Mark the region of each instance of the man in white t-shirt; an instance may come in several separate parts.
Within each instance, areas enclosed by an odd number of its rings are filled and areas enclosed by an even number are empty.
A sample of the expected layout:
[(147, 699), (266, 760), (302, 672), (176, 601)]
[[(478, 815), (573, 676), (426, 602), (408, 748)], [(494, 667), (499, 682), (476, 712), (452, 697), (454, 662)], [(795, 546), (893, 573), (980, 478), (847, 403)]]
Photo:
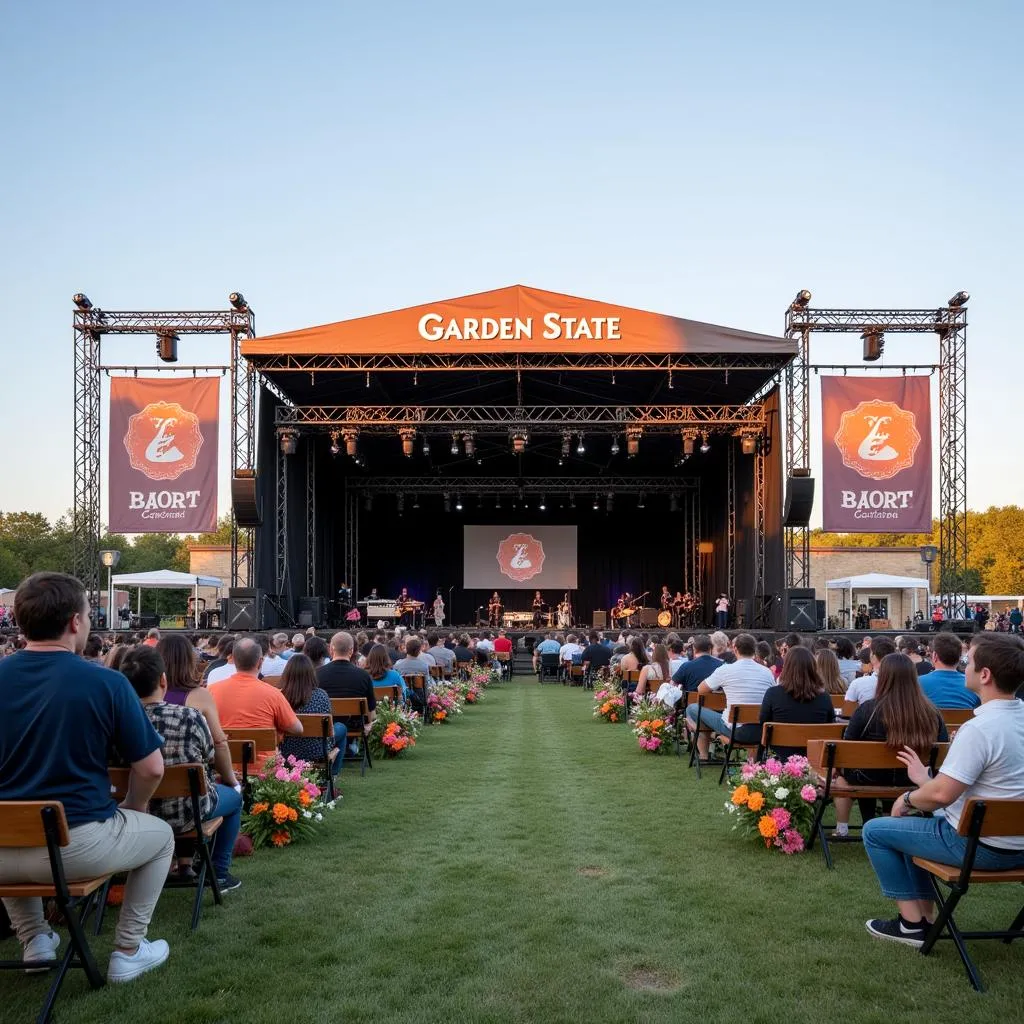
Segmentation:
[(871, 643), (870, 654), (872, 673), (854, 680), (846, 690), (845, 700), (863, 703), (874, 697), (877, 684), (877, 674), (882, 659), (888, 654), (895, 653), (896, 649), (892, 641), (885, 637), (877, 637)]
[(281, 655), (288, 645), (288, 636), (284, 633), (276, 633), (270, 638), (268, 651), (261, 664), (260, 673), (264, 678), (276, 678), (282, 675), (287, 664), (287, 660)]
[(570, 633), (566, 638), (566, 642), (559, 649), (560, 662), (563, 666), (571, 664), (575, 655), (582, 654), (583, 649), (578, 642), (575, 634)]
[(233, 647), (227, 654), (227, 659), (225, 664), (211, 670), (206, 677), (206, 683), (207, 687), (217, 684), (223, 680), (228, 678), (236, 673), (234, 662)]
[[(891, 817), (878, 817), (865, 823), (862, 834), (865, 848), (885, 896), (897, 900), (898, 916), (893, 920), (875, 919), (865, 923), (872, 936), (921, 948), (934, 917), (933, 891), (928, 873), (912, 864), (915, 856), (954, 866), (962, 865), (968, 841), (956, 833), (961, 813), (968, 799), (1024, 799), (1024, 705), (1014, 694), (1024, 681), (1024, 641), (1019, 636), (994, 633), (977, 634), (971, 644), (965, 677), (967, 688), (978, 694), (982, 705), (974, 711), (974, 717), (959, 728), (939, 772), (932, 778), (914, 750), (905, 746), (899, 755), (916, 787), (895, 801)], [(1024, 867), (1024, 835), (986, 837), (977, 849), (974, 870), (1006, 870)], [(906, 817), (914, 811), (925, 812), (925, 817)]]
[[(724, 664), (699, 684), (697, 692), (707, 694), (713, 692), (724, 691), (726, 698), (726, 708), (724, 714), (704, 707), (701, 713), (701, 722), (714, 733), (727, 736), (732, 728), (728, 723), (730, 706), (737, 704), (760, 704), (766, 690), (776, 684), (771, 670), (753, 660), (756, 653), (756, 639), (749, 634), (739, 633), (732, 642), (732, 649), (737, 659), (731, 664)], [(703, 760), (707, 760), (711, 734), (703, 730), (698, 734), (698, 755)], [(696, 729), (697, 717), (697, 704), (692, 704), (687, 707), (687, 725), (691, 732)]]

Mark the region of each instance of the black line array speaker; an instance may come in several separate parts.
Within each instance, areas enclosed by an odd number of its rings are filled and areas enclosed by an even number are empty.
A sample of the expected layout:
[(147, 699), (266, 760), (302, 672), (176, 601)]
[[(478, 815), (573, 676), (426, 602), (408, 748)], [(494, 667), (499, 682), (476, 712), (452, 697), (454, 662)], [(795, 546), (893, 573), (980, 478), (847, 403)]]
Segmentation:
[(228, 597), (222, 599), (221, 618), (223, 629), (232, 632), (246, 632), (262, 629), (261, 614), (262, 594), (259, 590), (248, 588), (231, 588)]
[(262, 516), (256, 493), (256, 481), (255, 474), (233, 476), (231, 482), (231, 490), (232, 510), (237, 524), (242, 528), (258, 527), (262, 525)]
[(603, 629), (607, 627), (607, 614), (606, 610), (594, 610), (592, 614), (592, 628), (597, 629)]
[[(325, 602), (323, 597), (319, 595), (311, 595), (298, 597), (297, 618), (300, 626), (322, 626), (325, 621)], [(308, 617), (309, 621), (304, 621)]]
[(804, 476), (789, 476), (787, 483), (783, 526), (788, 527), (805, 527), (809, 525), (813, 507), (815, 486), (813, 478)]
[(789, 629), (800, 631), (814, 631), (818, 630), (816, 597), (814, 588), (792, 588), (787, 591), (786, 622)]

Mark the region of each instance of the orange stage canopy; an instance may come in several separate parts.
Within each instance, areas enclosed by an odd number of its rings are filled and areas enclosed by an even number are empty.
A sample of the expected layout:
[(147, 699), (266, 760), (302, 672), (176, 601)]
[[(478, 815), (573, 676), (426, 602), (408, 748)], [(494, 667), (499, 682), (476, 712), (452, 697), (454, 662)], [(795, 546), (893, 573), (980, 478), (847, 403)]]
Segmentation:
[(242, 341), (243, 356), (343, 354), (510, 353), (763, 353), (794, 354), (797, 343), (788, 339), (743, 331), (518, 285), (305, 329)]

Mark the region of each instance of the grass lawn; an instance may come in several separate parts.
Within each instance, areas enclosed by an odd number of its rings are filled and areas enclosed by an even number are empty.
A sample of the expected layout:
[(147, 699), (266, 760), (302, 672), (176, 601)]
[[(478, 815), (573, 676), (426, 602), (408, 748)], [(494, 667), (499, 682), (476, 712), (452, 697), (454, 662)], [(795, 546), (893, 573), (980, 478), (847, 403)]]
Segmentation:
[[(972, 944), (990, 992), (976, 995), (948, 941), (931, 957), (868, 937), (863, 921), (889, 913), (859, 844), (837, 847), (835, 871), (826, 871), (819, 853), (785, 858), (730, 834), (716, 774), (697, 781), (679, 758), (640, 753), (626, 726), (593, 721), (589, 693), (523, 679), (493, 690), (452, 724), (429, 728), (406, 759), (377, 765), (364, 779), (345, 767), (342, 802), (322, 836), (303, 846), (259, 853), (235, 864), (244, 885), (219, 909), (207, 904), (198, 934), (188, 935), (188, 892), (167, 892), (149, 931), (172, 945), (168, 964), (135, 983), (90, 991), (80, 971), (71, 974), (57, 1003), (58, 1019), (79, 1024), (185, 1022), (191, 1024), (370, 1021), (524, 1021), (867, 1022), (935, 1018), (968, 1022), (1021, 1019), (1023, 949), (992, 942)], [(1021, 887), (997, 887), (970, 895), (961, 914), (963, 926), (1004, 927), (1022, 905)], [(33, 1020), (47, 980), (5, 972), (0, 975), (4, 1024)], [(104, 968), (113, 936), (110, 918), (94, 948)], [(0, 957), (17, 955), (14, 940), (0, 944)]]

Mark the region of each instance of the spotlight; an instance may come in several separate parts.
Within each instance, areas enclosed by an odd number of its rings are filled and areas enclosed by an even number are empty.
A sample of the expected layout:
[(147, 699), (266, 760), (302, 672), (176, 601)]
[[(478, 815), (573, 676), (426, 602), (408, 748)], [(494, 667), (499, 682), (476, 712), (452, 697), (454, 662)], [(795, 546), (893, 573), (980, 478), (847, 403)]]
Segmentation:
[(418, 494), (414, 495), (413, 502), (413, 506), (412, 506), (414, 510), (419, 510), (420, 506), (418, 498)]
[(424, 435), (422, 442), (422, 454), (425, 456), (429, 456), (430, 452), (430, 447), (428, 438)]
[(452, 437), (452, 441), (450, 450), (452, 455), (457, 456), (460, 451), (458, 441), (460, 436), (456, 433), (453, 433)]
[(639, 451), (639, 444), (642, 431), (640, 427), (629, 427), (626, 431), (627, 456), (631, 458), (635, 457)]
[(861, 336), (863, 343), (863, 353), (862, 357), (864, 361), (877, 361), (882, 355), (884, 351), (884, 336), (880, 328), (876, 327), (872, 327), (865, 331)]
[(158, 334), (156, 340), (156, 352), (158, 357), (165, 362), (176, 362), (178, 359), (178, 346), (179, 336), (173, 333), (165, 333), (163, 334)]
[(616, 434), (613, 438), (610, 449), (611, 455), (617, 455), (620, 450)]
[(639, 509), (645, 509), (645, 492), (640, 490), (638, 498), (637, 507)]
[(372, 494), (367, 494), (364, 501), (364, 510), (368, 512), (372, 512), (373, 508), (373, 498)]
[(405, 495), (401, 492), (396, 495), (397, 512), (400, 517), (404, 513)]
[(460, 494), (456, 494), (456, 500), (455, 507), (457, 511), (462, 511), (463, 507)]
[(743, 434), (741, 437), (741, 450), (744, 455), (755, 455), (757, 447), (757, 437), (753, 434)]
[(683, 454), (685, 458), (693, 455), (695, 450), (697, 435), (695, 431), (689, 430), (683, 432)]
[(610, 513), (613, 511), (614, 497), (613, 493), (609, 492), (606, 497), (606, 511)]
[(679, 505), (678, 504), (678, 498), (677, 494), (673, 493), (670, 496), (670, 512), (674, 513), (678, 512)]
[(81, 310), (87, 311), (93, 308), (93, 304), (84, 293), (76, 293), (73, 297), (73, 301), (76, 307)]
[(670, 390), (674, 389), (673, 376), (672, 370), (669, 370), (668, 375), (667, 387)]
[(330, 436), (331, 441), (330, 448), (331, 454), (337, 456), (341, 451), (339, 440), (340, 435), (338, 431), (331, 431)]
[(229, 301), (232, 307), (238, 311), (248, 311), (248, 305), (241, 292), (232, 292), (229, 296)]
[(287, 456), (294, 455), (297, 450), (298, 431), (293, 428), (284, 428), (279, 431), (279, 441), (281, 453)]
[(969, 300), (969, 294), (965, 291), (961, 290), (948, 300), (948, 307), (955, 309), (962, 308)]
[(568, 505), (570, 509), (575, 509), (576, 506), (575, 501), (575, 497), (574, 493), (570, 493), (568, 500)]
[(501, 499), (500, 495), (496, 495), (495, 500), (495, 510), (500, 511), (502, 507), (501, 504)]
[(401, 442), (403, 455), (407, 458), (413, 456), (416, 433), (415, 428), (405, 428), (399, 431)]
[(583, 434), (581, 433), (579, 436), (578, 444), (575, 452), (579, 455), (583, 455), (586, 451), (585, 447)]
[(463, 435), (464, 448), (466, 456), (470, 458), (473, 458), (475, 454), (475, 436), (472, 432), (468, 432)]
[(346, 454), (358, 461), (358, 431), (354, 429), (346, 429), (342, 433), (346, 449)]
[(518, 431), (512, 434), (513, 449), (514, 453), (520, 455), (524, 453), (528, 442), (528, 434), (524, 431)]
[(542, 494), (540, 497), (538, 508), (542, 511), (546, 511), (546, 505), (545, 496)]
[(445, 513), (450, 513), (451, 509), (451, 500), (450, 493), (446, 491), (443, 495), (443, 505)]
[(790, 308), (793, 310), (801, 310), (807, 307), (812, 297), (811, 292), (805, 289), (798, 292)]
[(700, 450), (702, 454), (706, 454), (711, 450), (710, 438), (706, 434), (700, 446)]
[(599, 499), (597, 494), (595, 494), (593, 500), (592, 509), (596, 511), (599, 509)]
[(571, 442), (571, 435), (568, 431), (562, 434), (561, 447), (561, 459), (569, 458)]

